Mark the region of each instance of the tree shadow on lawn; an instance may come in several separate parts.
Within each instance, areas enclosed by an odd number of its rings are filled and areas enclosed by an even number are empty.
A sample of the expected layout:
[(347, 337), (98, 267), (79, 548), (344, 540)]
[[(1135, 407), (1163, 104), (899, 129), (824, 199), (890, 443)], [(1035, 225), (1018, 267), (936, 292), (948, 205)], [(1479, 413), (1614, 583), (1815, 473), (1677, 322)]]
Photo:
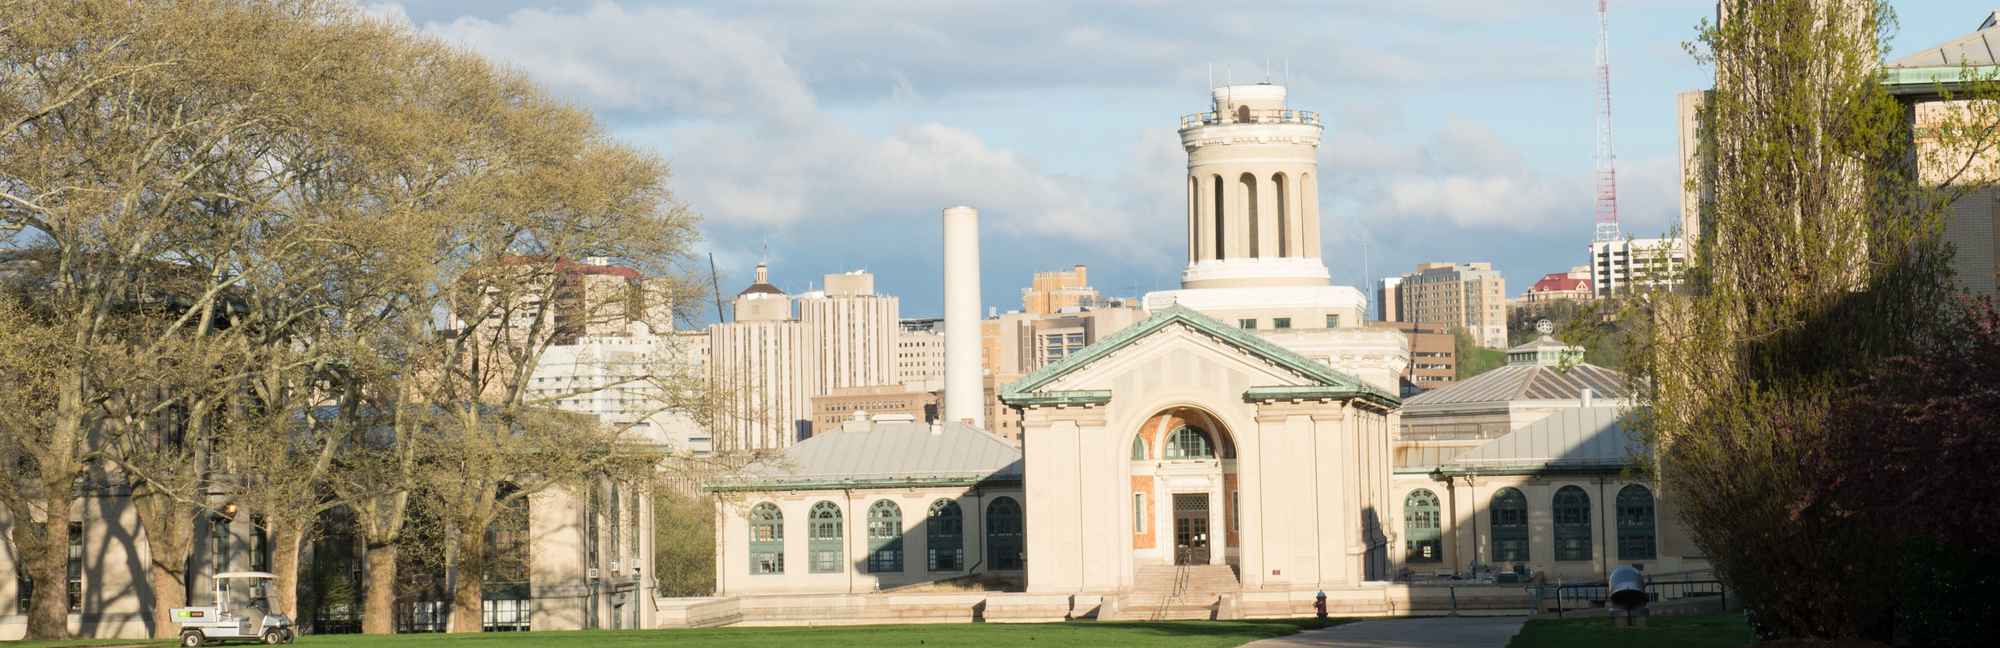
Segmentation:
[(573, 646), (584, 648), (663, 645), (750, 648), (805, 646), (824, 648), (855, 646), (870, 648), (967, 648), (1019, 644), (1027, 648), (1054, 646), (1087, 646), (1112, 648), (1124, 646), (1228, 647), (1260, 639), (1285, 636), (1304, 630), (1338, 625), (1346, 620), (1286, 619), (1242, 621), (1079, 622), (1015, 624), (932, 624), (912, 625), (785, 627), (738, 627), (699, 629), (602, 631), (557, 631), (463, 635), (411, 634), (382, 637), (351, 635), (313, 636), (300, 639), (307, 646), (347, 647), (431, 645), (435, 644), (513, 646)]

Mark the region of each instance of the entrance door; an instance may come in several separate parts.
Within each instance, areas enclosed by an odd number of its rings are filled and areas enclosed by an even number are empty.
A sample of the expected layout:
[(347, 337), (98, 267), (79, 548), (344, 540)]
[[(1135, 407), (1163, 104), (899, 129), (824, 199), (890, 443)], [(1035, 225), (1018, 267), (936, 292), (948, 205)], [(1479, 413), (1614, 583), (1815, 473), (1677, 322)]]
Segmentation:
[(1199, 565), (1209, 563), (1209, 495), (1205, 493), (1192, 494), (1174, 494), (1173, 501), (1175, 554), (1175, 565)]

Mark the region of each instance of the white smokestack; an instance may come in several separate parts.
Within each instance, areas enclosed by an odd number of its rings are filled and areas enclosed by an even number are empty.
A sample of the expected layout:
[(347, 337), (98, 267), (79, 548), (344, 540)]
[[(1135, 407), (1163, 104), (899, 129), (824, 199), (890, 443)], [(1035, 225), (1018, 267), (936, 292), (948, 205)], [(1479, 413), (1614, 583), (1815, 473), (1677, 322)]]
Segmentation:
[(944, 273), (945, 363), (944, 419), (948, 421), (969, 421), (975, 428), (984, 429), (983, 387), (981, 381), (979, 308), (981, 303), (977, 209), (961, 206), (943, 209), (944, 231)]

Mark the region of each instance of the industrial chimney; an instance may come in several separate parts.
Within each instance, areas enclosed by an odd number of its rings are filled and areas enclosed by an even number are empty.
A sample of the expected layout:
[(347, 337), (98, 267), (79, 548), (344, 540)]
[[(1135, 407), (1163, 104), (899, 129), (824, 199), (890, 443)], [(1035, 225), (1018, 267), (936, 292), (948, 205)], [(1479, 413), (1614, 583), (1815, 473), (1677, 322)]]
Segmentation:
[(984, 404), (980, 357), (980, 287), (978, 213), (975, 208), (961, 206), (943, 209), (944, 251), (945, 384), (944, 397), (944, 420), (969, 423), (975, 428), (984, 429)]

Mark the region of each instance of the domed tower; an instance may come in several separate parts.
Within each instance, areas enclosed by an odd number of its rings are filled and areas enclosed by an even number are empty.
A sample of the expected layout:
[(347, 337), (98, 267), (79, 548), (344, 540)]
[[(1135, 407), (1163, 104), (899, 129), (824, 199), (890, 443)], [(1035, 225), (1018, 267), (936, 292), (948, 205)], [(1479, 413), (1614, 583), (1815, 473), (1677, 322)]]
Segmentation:
[(1323, 127), (1318, 114), (1287, 107), (1285, 86), (1265, 84), (1223, 86), (1212, 90), (1212, 110), (1182, 116), (1179, 131), (1189, 160), (1185, 177), (1187, 256), (1180, 289), (1152, 292), (1144, 298), (1148, 311), (1179, 305), (1246, 328), (1278, 330), (1350, 328), (1364, 324), (1367, 299), (1353, 287), (1331, 285), (1329, 271), (1322, 259), (1317, 158)]
[(1262, 286), (1327, 286), (1330, 275), (1320, 258), (1316, 155), (1323, 128), (1317, 113), (1288, 108), (1285, 86), (1266, 84), (1221, 86), (1212, 90), (1212, 111), (1182, 116), (1179, 133), (1188, 156), (1187, 193), (1188, 264), (1181, 277), (1184, 289)]

